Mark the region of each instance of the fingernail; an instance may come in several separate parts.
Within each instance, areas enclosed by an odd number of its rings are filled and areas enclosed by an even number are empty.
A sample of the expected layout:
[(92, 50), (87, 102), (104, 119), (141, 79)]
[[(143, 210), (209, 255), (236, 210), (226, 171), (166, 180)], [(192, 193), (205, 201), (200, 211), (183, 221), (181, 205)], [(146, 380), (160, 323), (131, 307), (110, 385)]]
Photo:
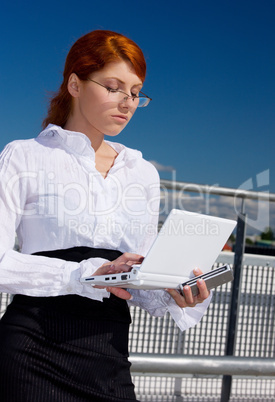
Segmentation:
[(196, 274), (199, 274), (199, 270), (200, 269), (196, 268), (192, 271)]

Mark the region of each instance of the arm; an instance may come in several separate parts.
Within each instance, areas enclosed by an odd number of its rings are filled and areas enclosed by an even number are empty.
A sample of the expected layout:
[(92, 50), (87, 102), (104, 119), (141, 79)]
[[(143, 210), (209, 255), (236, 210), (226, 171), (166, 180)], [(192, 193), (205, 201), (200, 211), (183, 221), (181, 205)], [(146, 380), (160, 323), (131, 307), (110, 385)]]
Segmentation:
[[(197, 324), (201, 319), (205, 313), (209, 305), (211, 298), (204, 282), (197, 283), (200, 290), (200, 294), (194, 298), (189, 287), (184, 288), (184, 297), (175, 289), (153, 291), (132, 289), (127, 290), (132, 296), (131, 300), (128, 300), (128, 304), (134, 306), (138, 306), (144, 309), (152, 315), (157, 316), (162, 316), (169, 312), (181, 330), (185, 330)], [(158, 185), (153, 185), (150, 190), (149, 197), (149, 202), (152, 206), (149, 218), (150, 223), (156, 228), (155, 233), (145, 233), (144, 236), (146, 236), (143, 254), (146, 255), (147, 252), (155, 238), (157, 232), (158, 220), (158, 214), (155, 212), (159, 209), (160, 189), (159, 182)], [(194, 275), (198, 275), (202, 272), (198, 270)]]
[[(23, 151), (18, 145), (11, 143), (4, 150), (0, 156), (0, 272), (0, 291), (14, 294), (18, 293), (33, 296), (52, 296), (68, 294), (80, 294), (100, 301), (104, 297), (108, 297), (109, 293), (104, 289), (95, 289), (89, 286), (81, 284), (79, 281), (80, 276), (92, 275), (106, 260), (99, 258), (92, 259), (81, 263), (69, 262), (63, 260), (25, 254), (20, 253), (13, 250), (15, 237), (15, 233), (19, 226), (22, 219), (28, 219), (29, 212), (26, 208), (26, 204), (29, 194), (29, 183), (32, 172), (28, 172)], [(34, 220), (33, 230), (37, 230), (37, 236), (40, 236), (39, 229)], [(23, 174), (27, 172), (28, 179)]]

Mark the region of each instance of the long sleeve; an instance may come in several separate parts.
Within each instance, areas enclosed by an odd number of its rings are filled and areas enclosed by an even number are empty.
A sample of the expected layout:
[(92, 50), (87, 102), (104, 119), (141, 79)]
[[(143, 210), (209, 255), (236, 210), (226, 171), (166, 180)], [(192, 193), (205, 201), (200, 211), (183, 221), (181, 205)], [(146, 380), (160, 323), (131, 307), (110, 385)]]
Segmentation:
[(84, 277), (92, 275), (106, 260), (99, 258), (95, 258), (84, 261), (80, 263), (70, 262), (59, 259), (51, 258), (40, 256), (34, 256), (20, 253), (13, 250), (5, 250), (0, 247), (0, 291), (15, 294), (22, 294), (39, 297), (46, 296), (56, 296), (70, 294), (76, 294), (102, 301), (103, 297), (109, 297), (109, 293), (104, 289), (96, 289), (88, 285), (83, 284), (79, 281), (80, 277)]
[[(21, 167), (24, 166), (24, 158), (20, 158), (20, 154), (15, 155), (16, 149), (12, 143), (5, 148), (0, 157), (0, 225), (1, 229), (0, 234), (0, 292), (24, 294), (32, 296), (54, 296), (68, 294), (78, 294), (98, 300), (102, 300), (103, 297), (108, 297), (108, 293), (104, 290), (96, 289), (80, 283), (79, 278), (82, 276), (92, 275), (106, 260), (99, 258), (84, 261), (80, 264), (47, 257), (24, 254), (13, 250), (15, 238), (15, 233), (22, 219), (28, 219), (28, 209), (24, 209), (27, 203), (28, 187), (28, 180), (32, 172), (28, 172)], [(38, 226), (36, 236), (40, 236)]]
[(211, 295), (205, 300), (202, 303), (198, 304), (194, 307), (181, 308), (176, 304), (174, 300), (169, 293), (164, 290), (158, 290), (150, 291), (142, 290), (130, 289), (128, 290), (134, 298), (127, 303), (131, 306), (138, 306), (143, 309), (147, 311), (150, 315), (158, 317), (163, 317), (166, 313), (170, 313), (176, 323), (181, 330), (184, 331), (196, 325), (201, 320), (205, 313), (211, 301), (212, 295)]
[[(132, 296), (132, 300), (128, 302), (129, 306), (137, 306), (147, 311), (151, 315), (161, 317), (168, 313), (172, 316), (179, 328), (184, 331), (191, 327), (195, 326), (203, 317), (211, 301), (212, 295), (211, 295), (202, 303), (196, 305), (195, 307), (181, 308), (177, 305), (169, 293), (164, 290), (149, 290), (128, 289)], [(158, 216), (157, 212), (159, 208), (158, 200), (161, 198), (159, 193), (160, 189), (159, 185), (154, 185), (151, 189), (149, 198), (152, 207), (151, 209), (150, 224), (156, 229), (146, 233), (144, 245), (146, 250), (148, 250), (156, 236), (158, 223)]]

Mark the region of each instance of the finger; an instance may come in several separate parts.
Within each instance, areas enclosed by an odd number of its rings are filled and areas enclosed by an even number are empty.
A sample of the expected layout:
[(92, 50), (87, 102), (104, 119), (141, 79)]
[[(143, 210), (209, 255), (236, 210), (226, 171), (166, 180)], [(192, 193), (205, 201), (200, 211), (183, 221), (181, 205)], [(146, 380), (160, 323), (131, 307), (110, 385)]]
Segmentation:
[(110, 274), (115, 272), (116, 269), (114, 265), (110, 263), (108, 265), (106, 264), (105, 266), (105, 264), (99, 268), (94, 272), (93, 276), (102, 275)]
[(185, 286), (183, 289), (183, 295), (178, 291), (175, 289), (166, 289), (168, 292), (173, 298), (178, 306), (182, 308), (187, 307), (193, 307), (197, 304), (202, 302), (203, 300), (199, 297), (194, 297), (191, 290), (190, 286)]
[(166, 290), (172, 297), (175, 301), (178, 306), (182, 308), (187, 307), (187, 304), (185, 298), (175, 289), (166, 289)]
[(129, 300), (133, 297), (132, 296), (127, 290), (121, 288), (111, 287), (107, 287), (106, 290), (111, 293), (120, 298), (125, 300)]
[(197, 286), (199, 290), (199, 292), (198, 299), (202, 301), (208, 298), (210, 294), (209, 290), (207, 288), (205, 281), (203, 279), (199, 279), (197, 282)]
[(195, 268), (193, 271), (194, 275), (197, 276), (204, 274), (203, 273), (199, 268)]
[(139, 263), (140, 263), (143, 261), (144, 257), (138, 254), (130, 253), (127, 252), (123, 254), (115, 260), (113, 262), (115, 265), (121, 263), (126, 263), (130, 261), (134, 264)]
[(127, 272), (131, 271), (132, 268), (133, 267), (127, 264), (120, 264), (118, 265), (114, 265), (114, 271), (113, 269), (112, 273), (120, 273)]
[(126, 264), (122, 264), (124, 265), (120, 265), (119, 268), (122, 272), (127, 272), (131, 271), (132, 267), (133, 266)]
[(130, 261), (130, 259), (126, 264), (132, 267), (134, 265), (140, 265), (142, 261), (141, 260), (138, 262), (134, 261)]
[(94, 272), (93, 276), (94, 276), (119, 273), (128, 272), (132, 269), (132, 267), (126, 264), (120, 264), (116, 266), (115, 264), (111, 263), (102, 266)]
[(195, 299), (192, 293), (191, 287), (187, 285), (188, 286), (184, 286), (183, 289), (184, 297), (187, 305), (190, 306), (195, 306), (196, 302), (195, 303)]

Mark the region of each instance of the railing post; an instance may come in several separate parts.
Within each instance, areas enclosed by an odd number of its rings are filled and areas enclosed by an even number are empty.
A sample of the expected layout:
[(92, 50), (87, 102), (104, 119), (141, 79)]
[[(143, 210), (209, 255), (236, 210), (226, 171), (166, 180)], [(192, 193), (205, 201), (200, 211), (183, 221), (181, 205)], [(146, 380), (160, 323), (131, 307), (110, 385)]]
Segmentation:
[[(240, 294), (240, 286), (242, 267), (243, 256), (245, 247), (246, 225), (246, 214), (240, 213), (238, 218), (234, 260), (234, 279), (232, 287), (231, 298), (231, 304), (229, 322), (228, 327), (227, 338), (226, 355), (231, 357), (234, 353), (236, 333), (237, 321), (237, 313), (239, 304)], [(230, 400), (230, 396), (232, 383), (232, 376), (224, 375), (222, 383), (221, 402), (227, 402)]]

